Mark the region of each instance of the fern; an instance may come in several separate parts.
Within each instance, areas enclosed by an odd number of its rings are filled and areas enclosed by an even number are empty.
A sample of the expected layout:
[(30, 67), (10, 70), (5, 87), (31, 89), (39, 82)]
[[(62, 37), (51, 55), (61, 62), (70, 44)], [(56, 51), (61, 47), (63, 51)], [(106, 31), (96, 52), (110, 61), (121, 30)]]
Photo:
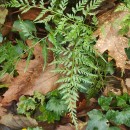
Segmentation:
[[(95, 40), (91, 37), (92, 33), (92, 31), (90, 27), (88, 26), (80, 26), (82, 25), (80, 22), (79, 24), (75, 24), (68, 27), (69, 28), (64, 27), (64, 39), (61, 40), (65, 42), (65, 41), (70, 43), (68, 47), (57, 47), (57, 46), (54, 48), (53, 49), (54, 54), (56, 54), (56, 57), (53, 63), (56, 64), (60, 65), (62, 66), (57, 68), (56, 67), (55, 72), (60, 73), (63, 75), (57, 82), (58, 83), (62, 83), (62, 84), (59, 89), (62, 95), (63, 95), (63, 99), (67, 102), (65, 103), (68, 104), (68, 110), (69, 110), (74, 123), (77, 128), (77, 126), (76, 107), (76, 101), (78, 101), (78, 91), (82, 90), (87, 91), (87, 89), (85, 86), (85, 84), (95, 85), (93, 81), (96, 80), (96, 81), (101, 80), (99, 76), (98, 75), (97, 71), (101, 71), (103, 72), (100, 67), (99, 69), (95, 64), (99, 64), (98, 61), (95, 61), (95, 57), (97, 54), (93, 48), (93, 45), (90, 43)], [(60, 34), (61, 30), (60, 29), (58, 34), (58, 30), (56, 30), (56, 35), (55, 37)], [(71, 30), (69, 33), (66, 31)], [(98, 85), (98, 91), (101, 86), (99, 87)], [(58, 59), (57, 56), (57, 55), (59, 55)], [(79, 36), (81, 37), (79, 40)], [(62, 43), (60, 44), (64, 44), (66, 43)]]
[[(62, 99), (64, 100), (68, 107), (69, 112), (73, 122), (76, 127), (76, 129), (78, 129), (78, 125), (76, 113), (76, 101), (77, 103), (79, 97), (78, 92), (82, 90), (86, 93), (87, 92), (88, 93), (91, 88), (91, 86), (94, 91), (93, 87), (99, 91), (103, 84), (98, 82), (102, 81), (104, 77), (105, 73), (105, 63), (102, 64), (103, 60), (102, 59), (94, 49), (93, 44), (94, 46), (95, 40), (92, 36), (93, 32), (93, 28), (91, 26), (87, 25), (84, 23), (85, 19), (83, 15), (79, 16), (77, 12), (81, 11), (85, 16), (90, 15), (91, 15), (96, 8), (99, 7), (103, 0), (91, 0), (89, 3), (88, 0), (82, 0), (78, 3), (77, 3), (75, 9), (73, 6), (72, 11), (72, 13), (65, 13), (65, 9), (66, 9), (68, 4), (68, 0), (57, 1), (55, 0), (51, 0), (50, 5), (46, 7), (44, 1), (42, 0), (36, 5), (35, 1), (32, 1), (32, 3), (27, 2), (27, 0), (24, 1), (22, 0), (19, 2), (13, 0), (11, 1), (15, 3), (8, 3), (8, 6), (13, 7), (20, 7), (21, 10), (24, 10), (23, 13), (34, 7), (36, 8), (40, 8), (41, 12), (38, 16), (34, 21), (35, 22), (40, 23), (44, 23), (46, 28), (49, 33), (47, 37), (49, 40), (54, 46), (54, 47), (50, 49), (54, 52), (54, 58), (55, 58), (52, 64), (56, 64), (58, 66), (57, 67), (54, 72), (61, 73), (61, 78), (56, 82), (62, 84), (59, 88), (60, 94), (63, 95)], [(32, 35), (26, 32), (28, 32), (28, 31), (22, 25), (22, 29), (28, 37)], [(55, 27), (51, 28), (49, 24), (49, 21), (53, 22), (55, 26)], [(17, 2), (18, 4), (19, 5), (15, 6)]]

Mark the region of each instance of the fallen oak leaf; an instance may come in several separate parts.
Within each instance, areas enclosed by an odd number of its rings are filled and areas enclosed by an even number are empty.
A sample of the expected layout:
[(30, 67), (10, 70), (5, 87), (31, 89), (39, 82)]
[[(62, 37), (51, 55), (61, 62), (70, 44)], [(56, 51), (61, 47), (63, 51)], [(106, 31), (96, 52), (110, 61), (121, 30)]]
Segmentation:
[(105, 19), (105, 21), (101, 27), (94, 33), (99, 36), (99, 39), (98, 39), (96, 44), (95, 47), (101, 54), (108, 50), (108, 54), (116, 61), (116, 66), (122, 69), (122, 70), (126, 68), (126, 63), (127, 57), (124, 49), (128, 47), (128, 39), (122, 36), (118, 33), (121, 27), (120, 25), (121, 23), (122, 18), (126, 16), (129, 12), (125, 11), (123, 12), (118, 12), (120, 13), (114, 12), (109, 12), (105, 14), (107, 15), (100, 16), (100, 17), (99, 21), (103, 21), (104, 17), (110, 16), (109, 17), (109, 19)]
[[(43, 66), (44, 62), (42, 54), (42, 49), (40, 45), (38, 43), (34, 48), (34, 54), (35, 58), (34, 60), (30, 60), (30, 62), (28, 66), (28, 68), (26, 72), (24, 72), (26, 65), (26, 60), (21, 60), (17, 65), (16, 69), (19, 75), (15, 78), (13, 80), (10, 85), (8, 90), (5, 92), (4, 97), (1, 103), (4, 105), (9, 105), (7, 104), (14, 100), (18, 100), (21, 95), (33, 95), (34, 91), (38, 91), (44, 94), (45, 94), (57, 88), (58, 86), (58, 84), (55, 84), (55, 80), (56, 82), (59, 78), (59, 75), (54, 73), (50, 71), (55, 69), (55, 65), (47, 66), (45, 70), (43, 72)], [(31, 42), (33, 41), (29, 40), (27, 42), (28, 46), (29, 45), (33, 44)], [(53, 61), (53, 56), (52, 59)], [(51, 55), (50, 56), (51, 58)]]

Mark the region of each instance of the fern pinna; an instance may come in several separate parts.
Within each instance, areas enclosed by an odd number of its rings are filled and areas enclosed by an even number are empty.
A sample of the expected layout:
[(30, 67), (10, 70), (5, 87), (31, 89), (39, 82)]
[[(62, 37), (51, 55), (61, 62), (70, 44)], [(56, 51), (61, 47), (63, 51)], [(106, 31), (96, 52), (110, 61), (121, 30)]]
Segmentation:
[[(76, 103), (78, 100), (79, 95), (78, 94), (79, 91), (88, 92), (90, 93), (98, 90), (102, 87), (102, 83), (104, 72), (103, 66), (105, 66), (103, 62), (101, 62), (102, 58), (96, 51), (94, 48), (95, 38), (92, 36), (93, 32), (93, 27), (86, 24), (86, 16), (90, 15), (94, 16), (94, 11), (104, 0), (90, 0), (92, 1), (84, 0), (80, 0), (72, 9), (71, 13), (67, 13), (66, 9), (69, 2), (69, 0), (53, 0), (49, 1), (49, 5), (45, 6), (44, 0), (42, 0), (38, 3), (34, 0), (31, 1), (31, 3), (27, 0), (11, 0), (11, 2), (7, 3), (7, 6), (14, 7), (19, 7), (23, 14), (32, 8), (40, 8), (41, 12), (38, 17), (33, 21), (36, 23), (41, 23), (45, 24), (45, 27), (48, 32), (47, 38), (51, 41), (54, 46), (53, 48), (49, 48), (54, 51), (54, 60), (52, 64), (56, 64), (57, 66), (54, 72), (61, 73), (61, 78), (56, 82), (62, 84), (59, 88), (60, 93), (62, 94), (69, 111), (72, 118), (72, 120), (78, 130), (78, 125), (76, 113)], [(51, 26), (50, 21), (55, 26)], [(45, 14), (49, 14), (46, 17)]]

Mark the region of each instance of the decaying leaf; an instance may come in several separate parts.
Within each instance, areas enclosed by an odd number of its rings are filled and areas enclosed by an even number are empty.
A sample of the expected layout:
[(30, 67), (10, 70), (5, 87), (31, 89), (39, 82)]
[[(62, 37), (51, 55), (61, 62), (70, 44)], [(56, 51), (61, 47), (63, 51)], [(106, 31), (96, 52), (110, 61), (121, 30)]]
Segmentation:
[[(53, 90), (58, 87), (58, 84), (55, 84), (55, 82), (59, 77), (60, 76), (50, 71), (56, 68), (55, 67), (54, 65), (49, 66), (49, 64), (43, 72), (43, 64), (44, 62), (42, 54), (42, 49), (40, 45), (38, 43), (34, 48), (34, 55), (35, 59), (30, 61), (28, 68), (26, 72), (24, 72), (26, 65), (26, 60), (21, 60), (17, 65), (16, 69), (19, 75), (15, 78), (14, 79), (9, 87), (9, 88), (3, 96), (4, 96), (3, 101), (2, 99), (2, 104), (5, 105), (12, 101), (13, 100), (18, 100), (21, 95), (31, 95), (35, 92), (33, 91), (38, 91), (44, 94), (48, 93), (48, 92)], [(29, 39), (27, 42), (28, 45), (31, 45), (31, 41)], [(49, 57), (51, 57), (50, 55)]]
[(13, 129), (20, 129), (28, 127), (34, 127), (38, 125), (38, 124), (35, 119), (29, 118), (19, 115), (15, 115), (8, 113), (4, 115), (3, 115), (0, 120), (0, 124), (2, 124), (9, 127)]
[[(99, 51), (101, 54), (108, 50), (108, 54), (116, 61), (116, 66), (122, 68), (120, 69), (125, 69), (126, 65), (125, 66), (127, 58), (127, 57), (124, 49), (128, 47), (128, 39), (122, 36), (118, 33), (121, 27), (121, 22), (123, 18), (124, 17), (130, 12), (108, 12), (102, 16), (100, 16), (99, 20), (102, 25), (94, 34), (99, 36), (99, 38), (95, 46)], [(103, 22), (104, 21), (106, 22)]]

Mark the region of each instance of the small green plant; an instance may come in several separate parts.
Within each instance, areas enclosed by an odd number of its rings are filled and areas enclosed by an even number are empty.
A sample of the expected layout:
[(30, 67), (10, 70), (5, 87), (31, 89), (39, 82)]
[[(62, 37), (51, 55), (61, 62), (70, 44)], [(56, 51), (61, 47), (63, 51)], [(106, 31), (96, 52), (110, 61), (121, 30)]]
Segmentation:
[(0, 56), (1, 54), (0, 61), (0, 69), (1, 67), (0, 72), (0, 77), (1, 79), (3, 75), (4, 76), (5, 73), (13, 73), (15, 69), (15, 66), (20, 58), (21, 58), (24, 53), (24, 51), (25, 51), (29, 48), (21, 41), (17, 40), (16, 42), (18, 43), (16, 45), (12, 45), (12, 42), (9, 42), (0, 46)]
[[(32, 116), (33, 117), (37, 119), (39, 121), (46, 121), (50, 123), (54, 122), (56, 120), (60, 120), (60, 117), (66, 114), (64, 113), (67, 113), (67, 108), (65, 104), (65, 101), (63, 100), (61, 100), (61, 96), (57, 90), (54, 91), (45, 96), (38, 92), (35, 92), (33, 96), (31, 97), (22, 96), (19, 100), (18, 106), (17, 110), (19, 114), (23, 114), (27, 116), (28, 117)], [(38, 111), (41, 113), (36, 116), (34, 115), (36, 111)]]
[(126, 92), (125, 94), (118, 96), (112, 95), (108, 97), (101, 96), (98, 100), (98, 104), (101, 106), (101, 110), (97, 110), (95, 109), (89, 112), (88, 111), (88, 115), (90, 119), (88, 122), (87, 129), (85, 130), (96, 130), (94, 129), (101, 130), (120, 130), (120, 128), (118, 126), (123, 124), (127, 126), (128, 127), (130, 127), (130, 97)]

